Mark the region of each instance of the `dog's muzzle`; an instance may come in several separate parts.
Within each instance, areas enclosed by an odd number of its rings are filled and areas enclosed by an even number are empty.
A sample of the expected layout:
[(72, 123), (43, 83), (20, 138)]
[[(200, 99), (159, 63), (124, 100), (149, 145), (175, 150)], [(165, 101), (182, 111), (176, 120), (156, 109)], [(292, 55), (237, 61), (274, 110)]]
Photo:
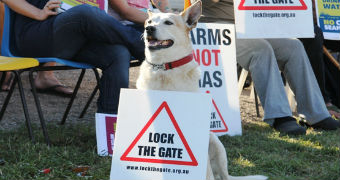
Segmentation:
[(164, 40), (158, 40), (156, 37), (156, 27), (152, 26), (148, 26), (144, 28), (147, 36), (146, 38), (147, 46), (150, 50), (158, 50), (171, 47), (174, 43), (174, 41), (170, 39)]

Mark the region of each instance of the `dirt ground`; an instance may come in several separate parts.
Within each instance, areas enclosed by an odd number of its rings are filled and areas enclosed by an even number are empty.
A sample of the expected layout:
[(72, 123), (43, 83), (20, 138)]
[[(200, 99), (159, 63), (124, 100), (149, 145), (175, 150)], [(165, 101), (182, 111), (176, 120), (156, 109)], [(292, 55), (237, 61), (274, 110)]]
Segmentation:
[[(81, 122), (89, 123), (94, 122), (94, 115), (96, 111), (96, 100), (98, 96), (98, 92), (95, 99), (91, 104), (83, 119), (79, 119), (78, 117), (82, 109), (96, 84), (95, 76), (92, 70), (87, 70), (85, 76), (66, 122), (67, 123), (83, 123)], [(68, 102), (69, 98), (45, 94), (38, 94), (47, 124), (52, 123), (58, 123), (62, 117)], [(16, 88), (3, 118), (0, 124), (0, 130), (11, 129), (15, 128), (24, 123), (25, 120), (18, 89)], [(252, 121), (260, 121), (262, 117), (257, 117), (256, 114), (254, 99), (249, 96), (250, 92), (250, 89), (245, 89), (240, 98), (240, 105), (241, 117), (243, 122)], [(32, 123), (39, 124), (39, 120), (37, 112), (28, 79), (28, 73), (24, 72), (22, 75), (23, 85), (25, 90), (25, 94)], [(77, 79), (80, 73), (80, 70), (73, 70), (71, 71), (60, 71), (55, 73), (62, 83), (69, 86), (74, 87)], [(130, 88), (135, 88), (135, 85), (139, 70), (139, 67), (130, 68)], [(5, 92), (0, 92), (0, 105), (2, 106), (4, 100), (7, 93)], [(260, 115), (263, 116), (262, 108), (260, 106)]]

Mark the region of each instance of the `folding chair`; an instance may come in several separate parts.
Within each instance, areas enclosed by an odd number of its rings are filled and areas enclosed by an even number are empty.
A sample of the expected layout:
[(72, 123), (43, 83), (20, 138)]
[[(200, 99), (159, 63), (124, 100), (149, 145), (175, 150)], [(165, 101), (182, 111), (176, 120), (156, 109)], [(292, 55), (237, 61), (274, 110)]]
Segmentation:
[[(35, 57), (40, 63), (56, 62), (62, 65), (50, 67), (46, 66), (41, 66), (35, 67), (30, 69), (29, 74), (30, 83), (31, 85), (33, 94), (41, 124), (46, 143), (50, 146), (50, 141), (48, 135), (46, 127), (45, 122), (41, 108), (39, 99), (37, 95), (36, 89), (34, 84), (33, 73), (37, 71), (48, 71), (61, 70), (65, 70), (82, 69), (76, 85), (73, 92), (60, 124), (64, 124), (77, 93), (85, 73), (86, 69), (93, 69), (96, 76), (97, 82), (99, 82), (99, 74), (96, 68), (91, 65), (83, 63), (80, 63), (52, 57), (45, 58)], [(1, 51), (3, 55), (11, 57), (17, 57), (15, 53), (16, 51), (15, 41), (13, 35), (11, 34), (14, 22), (13, 21), (15, 13), (10, 10), (8, 6), (5, 6), (5, 11), (4, 24), (2, 44)]]
[(26, 102), (23, 88), (21, 78), (20, 76), (23, 71), (33, 67), (39, 66), (39, 62), (35, 59), (31, 58), (12, 58), (8, 57), (0, 56), (0, 71), (3, 72), (3, 78), (1, 79), (4, 79), (6, 70), (7, 71), (12, 71), (15, 75), (15, 77), (8, 93), (6, 97), (3, 105), (0, 112), (0, 122), (2, 119), (10, 99), (13, 93), (16, 83), (18, 83), (19, 90), (22, 104), (26, 121), (26, 126), (27, 126), (30, 139), (34, 142), (34, 139), (31, 126), (31, 123), (28, 111)]
[[(249, 72), (242, 68), (239, 78), (238, 83), (239, 96), (241, 96), (244, 86), (245, 82)], [(255, 88), (253, 84), (253, 82), (251, 82), (251, 93), (250, 97), (254, 97), (255, 102), (255, 106), (257, 117), (260, 117), (259, 106), (259, 104), (257, 94)]]

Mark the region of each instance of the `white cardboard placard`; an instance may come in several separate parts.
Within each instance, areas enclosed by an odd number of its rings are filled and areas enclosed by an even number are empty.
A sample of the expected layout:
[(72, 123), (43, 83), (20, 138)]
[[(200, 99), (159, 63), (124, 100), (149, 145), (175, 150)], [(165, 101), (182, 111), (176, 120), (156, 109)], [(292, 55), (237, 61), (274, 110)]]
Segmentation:
[(314, 37), (313, 19), (312, 12), (312, 4), (311, 0), (235, 0), (234, 2), (235, 22), (236, 26), (237, 38), (241, 39), (258, 38), (305, 38)]
[(191, 31), (190, 36), (192, 41), (193, 47), (194, 60), (200, 64), (201, 72), (201, 77), (199, 84), (201, 92), (205, 93), (209, 92), (212, 96), (211, 128), (211, 131), (218, 135), (242, 135), (240, 112), (238, 90), (237, 82), (236, 61), (235, 35), (234, 24), (201, 23), (198, 23), (197, 27)]
[(197, 93), (162, 91), (151, 91), (128, 89), (121, 89), (116, 134), (112, 160), (110, 180), (187, 180), (189, 179), (202, 180), (206, 179), (206, 173), (208, 153), (210, 110), (211, 95), (201, 93)]

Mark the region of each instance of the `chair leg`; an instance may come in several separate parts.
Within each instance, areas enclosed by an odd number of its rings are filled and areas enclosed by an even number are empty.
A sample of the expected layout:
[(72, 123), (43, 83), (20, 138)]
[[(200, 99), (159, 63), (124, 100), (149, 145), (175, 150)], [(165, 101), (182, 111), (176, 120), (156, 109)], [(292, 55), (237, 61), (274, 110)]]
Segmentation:
[(100, 78), (97, 68), (93, 68), (94, 73), (97, 81), (97, 84), (90, 96), (80, 115), (79, 118), (83, 118), (89, 106), (93, 99), (99, 88), (98, 83), (99, 85), (100, 79)]
[(255, 105), (257, 117), (260, 117), (259, 108), (258, 98), (257, 93), (255, 89), (255, 87), (253, 87), (254, 89), (254, 91)]
[[(2, 106), (0, 113), (0, 121), (1, 121), (6, 109), (12, 95), (14, 91), (15, 86), (17, 82), (17, 79), (15, 78), (6, 97), (3, 105)], [(5, 73), (7, 72), (2, 72)]]
[(97, 85), (100, 81), (100, 76), (98, 71), (97, 68), (93, 68), (94, 73), (97, 81)]
[(89, 106), (97, 92), (99, 88), (97, 84), (90, 96), (80, 115), (79, 118), (83, 118)]
[(81, 83), (83, 79), (84, 75), (86, 71), (86, 69), (82, 69), (81, 73), (79, 77), (75, 88), (70, 100), (68, 105), (66, 109), (62, 119), (60, 123), (60, 125), (63, 125), (65, 122), (69, 112), (71, 108), (77, 93)]
[(244, 69), (242, 69), (238, 82), (238, 87), (239, 93), (238, 91), (239, 96), (241, 96), (245, 82), (248, 75), (248, 71), (247, 71)]
[(34, 81), (33, 76), (34, 68), (29, 71), (29, 79), (31, 86), (33, 95), (35, 102), (39, 117), (41, 126), (42, 128), (44, 137), (47, 144), (49, 146), (51, 145), (47, 130), (46, 128), (45, 119), (44, 119), (41, 107), (40, 102), (38, 98), (38, 97), (35, 85), (34, 86)]
[(20, 75), (20, 72), (16, 71), (13, 71), (16, 77), (15, 78), (17, 79), (18, 85), (19, 90), (22, 103), (23, 108), (26, 121), (26, 125), (28, 129), (29, 136), (30, 138), (33, 143), (35, 142), (34, 137), (32, 131), (31, 121), (29, 115), (26, 101), (24, 93), (24, 91)]

